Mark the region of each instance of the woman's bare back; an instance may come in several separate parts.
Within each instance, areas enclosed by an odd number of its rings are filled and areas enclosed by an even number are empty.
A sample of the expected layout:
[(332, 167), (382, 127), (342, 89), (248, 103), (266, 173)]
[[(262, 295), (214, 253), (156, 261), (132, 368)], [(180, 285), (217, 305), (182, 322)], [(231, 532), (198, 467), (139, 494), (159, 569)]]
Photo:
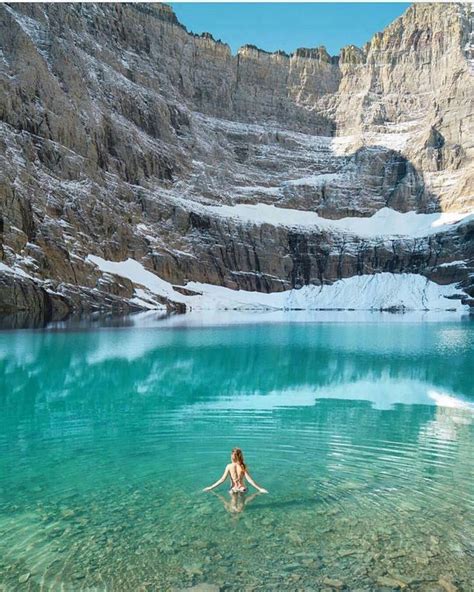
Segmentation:
[(242, 468), (240, 464), (232, 462), (228, 466), (229, 475), (231, 480), (231, 489), (234, 491), (246, 491), (246, 487), (244, 483), (245, 476), (245, 472)]

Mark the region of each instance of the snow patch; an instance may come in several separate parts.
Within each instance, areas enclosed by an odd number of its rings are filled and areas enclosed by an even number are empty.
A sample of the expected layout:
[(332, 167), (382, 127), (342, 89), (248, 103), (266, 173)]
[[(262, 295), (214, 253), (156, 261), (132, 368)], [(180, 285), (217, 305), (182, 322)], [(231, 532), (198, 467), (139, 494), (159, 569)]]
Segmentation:
[(242, 194), (247, 194), (251, 195), (259, 193), (271, 196), (278, 196), (281, 192), (281, 187), (273, 187), (261, 186), (255, 185), (257, 186), (241, 186), (235, 188), (236, 192)]
[(341, 173), (321, 173), (323, 174), (313, 175), (297, 179), (290, 180), (282, 185), (295, 186), (303, 186), (320, 187), (326, 183), (334, 181), (341, 177)]
[[(439, 285), (418, 274), (401, 274), (381, 273), (373, 275), (362, 275), (336, 281), (331, 285), (311, 286), (271, 294), (241, 290), (233, 290), (225, 287), (196, 282), (190, 282), (185, 285), (187, 289), (197, 292), (194, 296), (184, 295), (174, 289), (172, 285), (146, 269), (138, 262), (132, 259), (120, 262), (107, 261), (94, 255), (89, 255), (86, 260), (98, 266), (101, 271), (118, 275), (144, 287), (152, 293), (186, 305), (188, 310), (328, 310), (340, 309), (371, 310), (391, 309), (404, 310), (452, 310), (458, 312), (465, 312), (470, 308), (458, 299), (448, 300), (456, 291), (455, 284), (447, 285)], [(141, 301), (154, 302), (145, 292), (137, 292), (137, 296)]]
[(162, 310), (166, 311), (166, 305), (161, 304), (151, 297), (150, 293), (140, 288), (135, 288), (134, 292), (135, 296), (130, 300), (130, 302), (148, 310)]
[[(158, 295), (163, 296), (172, 300), (182, 302), (182, 297), (179, 293), (175, 291), (170, 283), (160, 278), (155, 274), (149, 271), (140, 263), (130, 258), (121, 262), (108, 261), (97, 256), (91, 255), (87, 255), (86, 260), (96, 265), (102, 272), (114, 274), (129, 279), (134, 283), (145, 287), (152, 293)], [(143, 299), (143, 292), (136, 297)]]
[(457, 261), (453, 261), (444, 263), (438, 265), (438, 267), (449, 267), (453, 266), (462, 267), (466, 267), (466, 264), (467, 262), (463, 260), (455, 260)]
[(0, 272), (4, 272), (23, 277), (34, 280), (34, 278), (28, 274), (23, 270), (19, 267), (16, 266), (12, 267), (8, 266), (5, 264), (0, 262)]
[(421, 123), (416, 120), (397, 123), (386, 123), (382, 132), (364, 132), (353, 135), (337, 136), (331, 139), (331, 147), (335, 155), (344, 155), (352, 151), (357, 147), (381, 146), (394, 151), (403, 152), (412, 136), (414, 129)]
[(275, 207), (267, 204), (259, 203), (257, 204), (238, 204), (234, 206), (225, 205), (221, 206), (199, 206), (211, 215), (227, 218), (231, 218), (244, 222), (255, 224), (268, 224), (276, 226), (295, 227), (302, 227), (308, 229), (319, 229), (355, 235), (366, 238), (404, 236), (413, 238), (427, 236), (448, 229), (454, 224), (466, 219), (474, 219), (474, 214), (468, 212), (464, 213), (448, 213), (418, 214), (413, 211), (402, 213), (389, 208), (383, 208), (379, 210), (371, 217), (348, 217), (335, 220), (323, 218), (314, 212)]

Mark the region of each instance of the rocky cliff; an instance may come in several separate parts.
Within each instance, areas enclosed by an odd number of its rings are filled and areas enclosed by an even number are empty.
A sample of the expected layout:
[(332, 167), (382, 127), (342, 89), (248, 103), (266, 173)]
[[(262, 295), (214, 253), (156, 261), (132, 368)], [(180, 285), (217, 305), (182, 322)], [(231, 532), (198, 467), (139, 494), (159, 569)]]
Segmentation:
[[(145, 305), (137, 295), (139, 281), (101, 271), (88, 256), (97, 255), (108, 261), (134, 259), (168, 283), (183, 286), (190, 281), (263, 292), (282, 291), (310, 284), (323, 285), (354, 276), (383, 272), (420, 274), (437, 283), (458, 285), (453, 296), (468, 300), (474, 293), (473, 278), (474, 139), (472, 14), (469, 4), (418, 4), (360, 49), (349, 45), (333, 58), (323, 47), (297, 50), (293, 55), (266, 52), (246, 45), (234, 56), (227, 45), (207, 35), (196, 36), (186, 31), (166, 4), (2, 4), (0, 12), (0, 307), (3, 313), (24, 310), (59, 318), (74, 310), (105, 308), (124, 310)], [(183, 304), (163, 293), (157, 299), (172, 309), (183, 310)], [(371, 223), (371, 232), (361, 232), (360, 220)], [(425, 232), (412, 230), (414, 217)]]

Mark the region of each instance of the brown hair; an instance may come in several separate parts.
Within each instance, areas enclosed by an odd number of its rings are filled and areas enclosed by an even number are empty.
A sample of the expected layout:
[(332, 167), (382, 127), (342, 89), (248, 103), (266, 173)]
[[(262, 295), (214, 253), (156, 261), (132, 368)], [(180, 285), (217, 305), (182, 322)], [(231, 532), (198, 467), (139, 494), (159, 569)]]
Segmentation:
[(237, 447), (232, 449), (232, 457), (235, 458), (237, 463), (239, 464), (245, 474), (247, 467), (244, 461), (244, 459), (242, 451), (240, 448)]

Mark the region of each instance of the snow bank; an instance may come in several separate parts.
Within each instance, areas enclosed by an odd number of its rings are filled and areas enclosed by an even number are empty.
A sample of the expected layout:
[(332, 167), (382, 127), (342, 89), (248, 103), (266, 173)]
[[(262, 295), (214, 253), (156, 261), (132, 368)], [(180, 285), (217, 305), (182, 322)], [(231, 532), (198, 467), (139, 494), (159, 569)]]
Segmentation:
[[(180, 301), (180, 294), (174, 290), (171, 284), (160, 278), (155, 274), (145, 269), (143, 265), (132, 259), (119, 262), (108, 261), (96, 256), (90, 255), (85, 259), (95, 264), (103, 273), (111, 273), (128, 279), (134, 283), (146, 287), (151, 294), (163, 296), (175, 301)], [(146, 293), (143, 289), (136, 288), (134, 297), (131, 301), (145, 308), (162, 309), (166, 307), (150, 298), (150, 294)]]
[[(189, 310), (291, 310), (346, 309), (365, 310), (396, 309), (417, 310), (452, 310), (463, 313), (468, 310), (468, 305), (462, 305), (459, 299), (446, 299), (456, 292), (455, 285), (439, 285), (417, 274), (399, 274), (383, 273), (372, 275), (356, 276), (323, 286), (310, 286), (271, 294), (239, 290), (197, 282), (189, 282), (185, 288), (197, 292), (194, 296), (184, 295), (174, 289), (172, 285), (144, 268), (142, 264), (132, 259), (120, 262), (107, 261), (97, 256), (89, 255), (87, 260), (98, 266), (101, 271), (115, 274), (124, 277), (145, 288), (149, 292), (144, 292), (141, 287), (136, 290), (136, 301), (146, 302), (149, 309), (153, 304), (153, 295), (163, 296), (177, 302), (185, 303)], [(157, 304), (156, 308), (163, 308)]]
[(356, 276), (334, 282), (332, 285), (318, 286), (305, 286), (301, 289), (269, 294), (243, 291), (234, 291), (226, 288), (193, 282), (186, 284), (189, 289), (202, 292), (204, 299), (211, 301), (220, 308), (227, 303), (238, 303), (241, 308), (254, 307), (292, 310), (299, 309), (339, 309), (376, 310), (402, 307), (409, 310), (445, 309), (467, 310), (467, 306), (462, 305), (459, 300), (447, 300), (446, 296), (452, 295), (456, 290), (454, 284), (442, 286), (428, 280), (423, 276), (415, 274), (402, 274), (380, 273), (381, 274)]
[(242, 222), (309, 229), (313, 228), (355, 235), (366, 238), (404, 236), (413, 238), (426, 236), (450, 229), (455, 224), (463, 220), (474, 219), (474, 213), (445, 213), (419, 214), (412, 212), (401, 213), (390, 208), (382, 208), (370, 217), (348, 217), (335, 220), (323, 218), (314, 212), (275, 207), (267, 204), (259, 203), (254, 205), (246, 204), (215, 206), (201, 206), (211, 215), (226, 218), (231, 218)]

